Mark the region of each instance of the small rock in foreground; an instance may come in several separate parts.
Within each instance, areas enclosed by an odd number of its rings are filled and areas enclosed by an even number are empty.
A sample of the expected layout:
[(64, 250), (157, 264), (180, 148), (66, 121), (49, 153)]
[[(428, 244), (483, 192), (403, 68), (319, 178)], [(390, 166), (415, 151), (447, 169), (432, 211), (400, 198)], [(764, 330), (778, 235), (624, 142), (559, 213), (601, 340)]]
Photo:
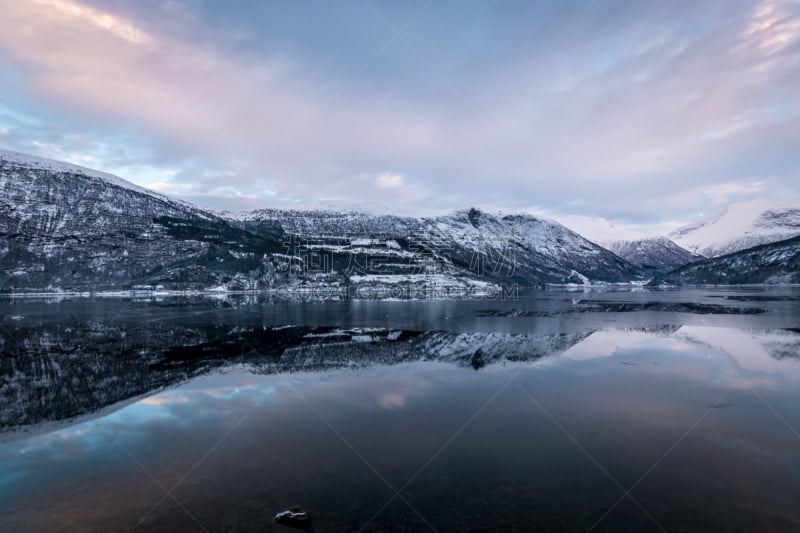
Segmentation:
[(299, 529), (309, 529), (311, 526), (311, 516), (302, 509), (302, 508), (294, 506), (288, 510), (277, 513), (273, 520), (275, 523), (289, 527)]

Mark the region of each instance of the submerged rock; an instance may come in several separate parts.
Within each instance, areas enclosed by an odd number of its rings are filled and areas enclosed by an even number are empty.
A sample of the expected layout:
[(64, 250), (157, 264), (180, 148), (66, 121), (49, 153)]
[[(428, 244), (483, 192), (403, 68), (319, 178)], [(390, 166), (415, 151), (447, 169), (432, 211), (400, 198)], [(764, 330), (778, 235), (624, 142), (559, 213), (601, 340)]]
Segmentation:
[(297, 506), (294, 506), (287, 510), (279, 512), (274, 516), (274, 523), (297, 529), (309, 529), (311, 526), (311, 516), (301, 508)]

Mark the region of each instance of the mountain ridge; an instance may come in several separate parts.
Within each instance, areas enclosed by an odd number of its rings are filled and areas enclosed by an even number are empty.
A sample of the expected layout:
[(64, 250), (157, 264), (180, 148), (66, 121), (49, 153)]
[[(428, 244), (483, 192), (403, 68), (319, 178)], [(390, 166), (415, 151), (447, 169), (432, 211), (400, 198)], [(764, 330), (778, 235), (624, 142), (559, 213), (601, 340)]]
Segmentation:
[(704, 258), (703, 256), (687, 250), (668, 238), (661, 236), (627, 241), (616, 241), (609, 244), (607, 248), (627, 261), (648, 271), (655, 275), (664, 274), (684, 265)]
[(428, 283), (464, 288), (511, 283), (524, 285), (610, 283), (645, 279), (641, 270), (558, 223), (530, 215), (493, 215), (472, 207), (443, 216), (418, 218), (353, 212), (258, 210), (247, 216), (224, 217), (209, 210), (144, 189), (119, 178), (73, 165), (3, 150), (0, 154), (0, 233), (4, 238), (0, 251), (0, 284), (6, 292), (49, 290), (109, 290), (142, 286), (181, 290), (192, 289), (258, 290), (280, 287), (324, 285), (338, 287), (362, 284), (411, 286)]
[[(260, 209), (245, 213), (219, 213), (140, 187), (115, 176), (74, 165), (0, 149), (0, 291), (5, 292), (144, 290), (244, 290), (328, 288), (346, 297), (366, 286), (382, 289), (386, 295), (407, 297), (420, 287), (437, 287), (466, 294), (497, 290), (509, 284), (534, 287), (642, 282), (686, 266), (704, 258), (663, 237), (613, 243), (606, 249), (552, 219), (523, 213), (492, 213), (473, 207), (438, 216), (418, 217), (360, 211)], [(745, 238), (777, 238), (781, 231), (800, 230), (800, 209), (766, 210), (746, 222), (760, 231)], [(701, 224), (682, 230), (681, 237), (687, 239), (708, 226)], [(757, 254), (749, 257), (759, 265), (766, 261)], [(775, 270), (770, 280), (782, 279)]]
[(655, 278), (648, 283), (652, 286), (683, 285), (701, 285), (706, 284), (721, 285), (768, 284), (793, 284), (800, 283), (800, 235), (782, 241), (767, 243), (728, 254), (688, 264), (673, 271)]

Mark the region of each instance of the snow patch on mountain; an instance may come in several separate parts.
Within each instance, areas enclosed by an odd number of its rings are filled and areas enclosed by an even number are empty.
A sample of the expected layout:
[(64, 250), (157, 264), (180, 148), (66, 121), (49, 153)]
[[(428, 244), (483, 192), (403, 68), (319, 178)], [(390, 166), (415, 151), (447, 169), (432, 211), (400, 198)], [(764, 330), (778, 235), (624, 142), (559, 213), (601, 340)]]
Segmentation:
[(707, 257), (717, 257), (760, 245), (784, 240), (800, 234), (800, 209), (778, 204), (764, 200), (754, 200), (746, 202), (732, 204), (719, 215), (709, 220), (677, 230), (669, 234), (671, 239), (684, 248)]

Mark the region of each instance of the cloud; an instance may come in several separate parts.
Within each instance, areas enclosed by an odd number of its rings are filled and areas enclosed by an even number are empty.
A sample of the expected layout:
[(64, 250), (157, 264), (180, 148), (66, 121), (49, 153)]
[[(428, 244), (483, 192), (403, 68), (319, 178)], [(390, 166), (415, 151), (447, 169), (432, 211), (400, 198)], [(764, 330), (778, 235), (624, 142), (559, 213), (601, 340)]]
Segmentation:
[[(651, 10), (635, 4), (605, 14), (590, 3), (567, 8), (558, 2), (521, 5), (513, 17), (494, 4), (469, 8), (433, 5), (421, 15), (409, 6), (380, 7), (381, 17), (409, 34), (396, 40), (372, 11), (357, 3), (309, 15), (293, 5), (256, 5), (244, 12), (209, 4), (175, 8), (70, 0), (0, 1), (0, 72), (14, 70), (13, 83), (0, 75), (0, 90), (17, 96), (20, 108), (41, 120), (25, 125), (5, 121), (4, 143), (73, 157), (93, 157), (100, 168), (203, 204), (235, 209), (325, 199), (392, 203), (397, 210), (439, 211), (483, 203), (521, 209), (536, 203), (554, 214), (613, 220), (615, 225), (667, 224), (697, 212), (699, 204), (758, 194), (796, 196), (796, 138), (800, 88), (797, 3), (771, 0), (752, 5), (717, 3), (660, 4)], [(530, 32), (531, 21), (541, 21), (539, 31)], [(597, 24), (610, 15), (615, 24)]]
[(188, 403), (192, 400), (190, 396), (184, 394), (166, 393), (156, 394), (140, 400), (141, 404), (156, 406), (177, 404), (184, 403)]
[(394, 392), (390, 392), (382, 394), (378, 397), (378, 403), (386, 409), (392, 409), (404, 407), (406, 403), (406, 394), (402, 393)]
[(41, 152), (47, 153), (50, 158), (83, 166), (90, 166), (98, 164), (97, 158), (90, 154), (76, 151), (69, 151), (56, 144), (34, 140), (30, 143)]
[(749, 183), (737, 182), (732, 182), (712, 185), (704, 190), (704, 195), (710, 198), (727, 203), (729, 201), (740, 196), (750, 196), (762, 193), (765, 189), (766, 182), (762, 181), (754, 181)]
[(754, 8), (751, 19), (745, 30), (741, 34), (741, 40), (744, 48), (753, 49), (765, 58), (784, 52), (800, 40), (800, 20), (795, 16), (798, 8), (797, 2), (792, 0), (764, 0)]
[(579, 215), (567, 215), (563, 216), (554, 216), (555, 220), (590, 240), (601, 245), (623, 240), (635, 240), (654, 236), (662, 232), (653, 232), (652, 227), (645, 230), (630, 225), (620, 224), (615, 224), (603, 217), (594, 217)]
[[(0, 42), (18, 60), (30, 69), (29, 83), (40, 96), (53, 99), (72, 109), (106, 120), (122, 119), (131, 120), (180, 144), (196, 147), (219, 144), (209, 142), (213, 136), (220, 137), (237, 119), (244, 126), (256, 123), (269, 112), (264, 101), (247, 120), (244, 103), (256, 105), (263, 99), (257, 96), (274, 74), (269, 66), (242, 65), (189, 43), (182, 43), (148, 34), (130, 22), (71, 2), (53, 1), (28, 3), (11, 2), (6, 5), (0, 27)], [(299, 107), (272, 83), (266, 92), (275, 105), (289, 104), (288, 109)], [(219, 99), (222, 94), (228, 99), (222, 107)], [(255, 80), (260, 88), (248, 85)]]
[(390, 189), (401, 189), (404, 185), (404, 180), (402, 175), (390, 173), (382, 173), (377, 177), (376, 181), (379, 186), (383, 188)]
[(107, 31), (115, 36), (133, 43), (148, 45), (153, 43), (153, 39), (148, 35), (125, 21), (106, 12), (101, 12), (90, 7), (67, 0), (34, 0), (32, 1), (50, 10), (57, 16), (75, 19), (80, 22), (84, 22)]
[(146, 184), (146, 187), (152, 190), (163, 193), (177, 195), (184, 195), (196, 192), (196, 186), (192, 184), (167, 182), (154, 182)]

